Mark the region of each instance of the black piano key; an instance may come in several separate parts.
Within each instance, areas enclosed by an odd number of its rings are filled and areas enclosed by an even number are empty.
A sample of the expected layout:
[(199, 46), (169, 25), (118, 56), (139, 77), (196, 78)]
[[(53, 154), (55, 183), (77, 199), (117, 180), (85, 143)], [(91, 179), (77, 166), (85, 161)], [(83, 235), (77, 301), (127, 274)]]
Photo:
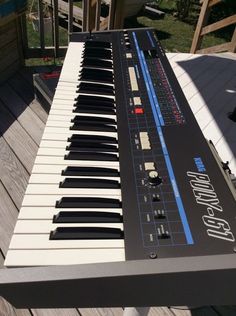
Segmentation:
[(84, 67), (101, 68), (112, 69), (113, 67), (112, 62), (107, 60), (92, 58), (87, 58), (85, 57), (82, 62), (82, 66)]
[(79, 113), (96, 114), (102, 114), (115, 115), (115, 110), (111, 108), (101, 106), (97, 107), (97, 106), (84, 105), (80, 105), (73, 109), (74, 114), (75, 113)]
[(85, 44), (85, 48), (91, 47), (98, 48), (111, 48), (111, 43), (102, 41), (86, 41)]
[(64, 169), (66, 170), (62, 170), (61, 174), (64, 176), (94, 176), (111, 177), (115, 177), (119, 176), (119, 171), (116, 169), (111, 168), (95, 167), (81, 167), (73, 166), (69, 166)]
[(59, 187), (62, 188), (100, 188), (115, 189), (120, 188), (120, 183), (116, 180), (104, 179), (84, 178), (65, 178), (64, 180), (59, 183)]
[(72, 124), (73, 123), (77, 122), (78, 123), (87, 123), (91, 124), (95, 123), (95, 124), (99, 123), (104, 124), (111, 124), (116, 125), (116, 121), (114, 119), (110, 118), (103, 117), (85, 116), (75, 115), (75, 117), (71, 119)]
[(66, 160), (83, 160), (100, 161), (118, 161), (118, 157), (114, 154), (108, 153), (90, 152), (69, 152), (69, 154), (65, 155), (64, 158)]
[(123, 216), (118, 213), (110, 212), (87, 211), (62, 211), (55, 215), (53, 217), (53, 223), (119, 223), (123, 222)]
[(70, 130), (76, 130), (87, 131), (91, 131), (114, 132), (116, 131), (116, 127), (110, 125), (94, 123), (88, 124), (90, 123), (84, 123), (80, 122), (80, 123), (75, 122), (70, 128)]
[(120, 200), (118, 199), (111, 198), (93, 197), (63, 197), (58, 201), (56, 201), (55, 207), (58, 208), (121, 208), (122, 205)]
[(79, 104), (85, 104), (83, 105), (90, 104), (96, 104), (96, 105), (100, 104), (106, 106), (114, 106), (114, 99), (108, 97), (100, 96), (95, 96), (79, 95), (76, 99), (77, 102), (76, 105)]
[(107, 70), (99, 69), (83, 68), (82, 69), (80, 72), (80, 75), (86, 75), (84, 74), (92, 75), (97, 78), (101, 78), (105, 77), (111, 79), (113, 79), (113, 73), (111, 71)]
[(95, 48), (97, 49), (86, 47), (82, 55), (83, 57), (96, 58), (108, 59), (111, 60), (112, 58), (112, 54), (111, 50), (107, 49), (99, 48)]
[(116, 146), (108, 144), (104, 144), (94, 143), (93, 142), (89, 143), (83, 143), (73, 142), (68, 146), (66, 146), (66, 150), (76, 152), (118, 152), (118, 148)]
[(100, 76), (98, 75), (96, 76), (92, 74), (88, 73), (83, 73), (79, 76), (79, 80), (82, 81), (95, 82), (113, 84), (114, 80), (113, 81), (113, 77), (105, 76)]
[(81, 75), (83, 73), (88, 73), (96, 75), (103, 76), (113, 77), (113, 72), (109, 70), (101, 69), (84, 68), (83, 68), (80, 71)]
[(85, 82), (81, 82), (79, 85), (78, 90), (75, 92), (86, 93), (90, 93), (106, 95), (114, 95), (114, 90), (112, 86), (107, 85), (103, 84), (91, 83)]
[(122, 239), (124, 238), (124, 234), (122, 230), (117, 228), (101, 227), (59, 227), (55, 229), (56, 230), (50, 232), (50, 240), (78, 240), (97, 239), (95, 240), (102, 239)]
[(97, 143), (104, 143), (117, 144), (117, 140), (115, 137), (99, 135), (82, 135), (74, 134), (66, 140), (69, 142), (73, 142), (86, 143), (90, 142)]

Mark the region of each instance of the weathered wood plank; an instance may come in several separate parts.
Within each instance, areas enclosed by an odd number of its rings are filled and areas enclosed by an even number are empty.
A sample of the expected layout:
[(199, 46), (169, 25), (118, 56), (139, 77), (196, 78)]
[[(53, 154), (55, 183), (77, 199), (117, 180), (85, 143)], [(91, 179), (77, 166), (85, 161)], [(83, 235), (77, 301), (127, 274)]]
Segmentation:
[(149, 312), (148, 315), (149, 316), (173, 316), (173, 314), (171, 310), (169, 308), (165, 307), (152, 307)]
[(0, 102), (0, 113), (1, 117), (0, 124), (0, 131), (4, 136), (4, 138), (15, 153), (26, 169), (30, 173), (32, 169), (37, 152), (38, 147), (31, 137), (27, 133), (15, 118), (4, 105)]
[(25, 101), (34, 112), (42, 121), (44, 123), (46, 123), (48, 114), (47, 113), (37, 100), (35, 100), (34, 93), (33, 83), (31, 81), (31, 85), (22, 75), (19, 71), (18, 73), (8, 80), (8, 82), (12, 89), (16, 91), (19, 96)]
[(75, 309), (32, 309), (32, 314), (35, 316), (79, 316), (79, 314), (77, 310)]
[(3, 253), (6, 255), (13, 232), (16, 220), (18, 215), (18, 211), (16, 207), (1, 182), (0, 183), (0, 195), (1, 199), (0, 208), (0, 223), (1, 221), (0, 230), (0, 247)]
[(210, 47), (202, 49), (196, 51), (196, 53), (203, 54), (210, 54), (220, 52), (229, 51), (231, 47), (231, 42), (226, 42), (228, 43), (222, 43), (224, 44), (217, 45)]
[(197, 24), (194, 35), (190, 51), (190, 53), (195, 53), (199, 48), (201, 44), (202, 39), (201, 35), (202, 29), (206, 24), (208, 20), (209, 12), (208, 3), (209, 5), (209, 0), (205, 0), (202, 5), (201, 10)]
[(2, 136), (0, 139), (0, 179), (11, 198), (18, 209), (20, 208), (24, 195), (29, 178), (29, 174), (12, 151)]
[(34, 112), (28, 106), (17, 94), (8, 84), (4, 84), (6, 85), (0, 87), (0, 98), (3, 102), (17, 119), (31, 137), (35, 142), (35, 143), (39, 145), (42, 135), (44, 128), (44, 124)]
[(48, 113), (47, 112), (39, 102), (35, 99), (31, 101), (29, 105), (30, 107), (34, 112), (41, 120), (42, 122), (46, 124), (48, 116)]
[(206, 26), (202, 28), (201, 36), (217, 30), (221, 28), (223, 28), (229, 25), (236, 23), (236, 14), (231, 16), (230, 16), (219, 21)]
[(81, 315), (82, 316), (122, 316), (123, 314), (123, 309), (121, 308), (80, 308), (79, 311)]
[(8, 44), (13, 41), (15, 41), (17, 37), (15, 21), (11, 21), (11, 22), (1, 27), (0, 32), (0, 46), (2, 47)]
[(4, 299), (1, 296), (0, 298), (0, 316), (31, 316), (31, 315), (29, 311), (25, 309), (16, 309), (9, 303)]
[[(8, 247), (12, 234), (18, 213), (17, 209), (1, 182), (0, 183), (0, 195), (1, 199), (0, 208), (0, 245), (1, 249), (0, 254), (0, 268), (3, 268), (4, 260), (3, 253), (6, 254)], [(25, 309), (15, 309), (14, 307), (1, 297), (0, 298), (0, 316), (30, 316), (29, 311)]]

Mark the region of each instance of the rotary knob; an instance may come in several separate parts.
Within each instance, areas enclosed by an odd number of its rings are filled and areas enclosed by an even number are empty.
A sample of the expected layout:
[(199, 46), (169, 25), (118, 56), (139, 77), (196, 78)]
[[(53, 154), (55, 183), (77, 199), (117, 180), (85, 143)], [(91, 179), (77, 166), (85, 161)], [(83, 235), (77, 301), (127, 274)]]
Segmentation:
[(148, 175), (148, 180), (149, 182), (152, 186), (156, 186), (162, 183), (162, 179), (159, 176), (158, 172), (155, 170), (151, 170)]

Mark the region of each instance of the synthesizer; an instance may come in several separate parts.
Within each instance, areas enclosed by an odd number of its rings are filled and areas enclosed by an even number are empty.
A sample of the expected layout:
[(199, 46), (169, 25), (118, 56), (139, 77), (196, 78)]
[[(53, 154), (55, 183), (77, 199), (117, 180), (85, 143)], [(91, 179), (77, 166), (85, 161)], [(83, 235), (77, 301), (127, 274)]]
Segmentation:
[(170, 66), (153, 28), (72, 34), (70, 42), (39, 149), (5, 261), (6, 267), (62, 265), (114, 262), (147, 259), (157, 263), (159, 259), (234, 254), (236, 243), (236, 204), (233, 189), (229, 186), (225, 175), (208, 144), (204, 138)]

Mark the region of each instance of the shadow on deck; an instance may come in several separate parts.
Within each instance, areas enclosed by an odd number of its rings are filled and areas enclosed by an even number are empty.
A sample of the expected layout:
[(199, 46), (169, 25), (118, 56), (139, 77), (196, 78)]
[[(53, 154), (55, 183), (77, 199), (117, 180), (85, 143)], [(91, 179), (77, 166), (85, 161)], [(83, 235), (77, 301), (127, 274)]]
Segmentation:
[(221, 157), (225, 161), (229, 161), (233, 172), (236, 173), (236, 165), (235, 161), (236, 155), (236, 123), (228, 118), (229, 113), (235, 109), (236, 105), (236, 57), (226, 58), (216, 55), (212, 56), (208, 55), (195, 55), (195, 57), (177, 62), (177, 64), (185, 71), (178, 78), (195, 116), (206, 138), (212, 140)]

